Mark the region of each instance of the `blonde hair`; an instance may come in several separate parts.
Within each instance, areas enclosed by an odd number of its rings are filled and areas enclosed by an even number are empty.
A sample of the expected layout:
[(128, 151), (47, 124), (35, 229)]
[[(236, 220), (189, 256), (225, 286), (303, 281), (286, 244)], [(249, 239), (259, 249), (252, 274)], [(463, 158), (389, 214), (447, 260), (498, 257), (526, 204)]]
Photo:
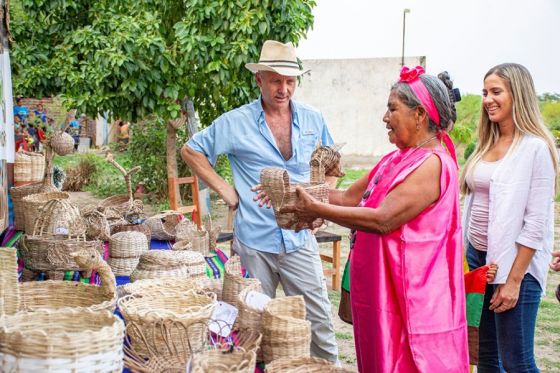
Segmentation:
[[(504, 80), (512, 98), (512, 114), (514, 126), (514, 137), (512, 146), (516, 146), (522, 135), (531, 135), (541, 138), (547, 143), (555, 169), (558, 167), (558, 158), (554, 138), (544, 123), (540, 110), (532, 78), (528, 70), (523, 65), (512, 63), (504, 63), (491, 68), (485, 75), (484, 79), (493, 74)], [(490, 121), (487, 113), (482, 103), (480, 118), (477, 128), (478, 141), (474, 151), (466, 163), (460, 178), (460, 187), (463, 194), (470, 193), (466, 181), (466, 177), (472, 173), (474, 167), (497, 141), (500, 135), (499, 127)]]

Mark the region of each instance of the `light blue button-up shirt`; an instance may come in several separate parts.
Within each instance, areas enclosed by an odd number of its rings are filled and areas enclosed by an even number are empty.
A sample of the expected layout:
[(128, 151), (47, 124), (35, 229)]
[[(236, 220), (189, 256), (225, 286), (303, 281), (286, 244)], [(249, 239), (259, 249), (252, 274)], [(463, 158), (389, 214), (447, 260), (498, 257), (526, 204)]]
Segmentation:
[(309, 229), (298, 232), (280, 229), (276, 222), (273, 210), (265, 207), (260, 208), (253, 198), (255, 194), (250, 188), (259, 183), (261, 170), (266, 167), (275, 167), (287, 169), (291, 182), (300, 183), (309, 181), (310, 173), (309, 161), (312, 153), (318, 144), (330, 146), (333, 142), (323, 117), (318, 110), (291, 100), (292, 118), (292, 157), (288, 160), (284, 159), (265, 120), (265, 116), (260, 99), (221, 115), (208, 127), (194, 135), (186, 144), (194, 150), (203, 153), (213, 166), (219, 154), (227, 154), (232, 170), (235, 188), (239, 195), (239, 208), (237, 212), (234, 227), (236, 236), (242, 244), (255, 250), (271, 253), (279, 253), (283, 244), (287, 253), (303, 247), (310, 234)]

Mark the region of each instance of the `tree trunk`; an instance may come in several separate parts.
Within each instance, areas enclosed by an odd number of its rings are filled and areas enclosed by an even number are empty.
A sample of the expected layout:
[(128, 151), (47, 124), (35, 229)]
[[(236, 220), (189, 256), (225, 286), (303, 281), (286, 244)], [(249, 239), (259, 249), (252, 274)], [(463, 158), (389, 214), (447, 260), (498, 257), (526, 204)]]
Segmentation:
[[(168, 181), (168, 190), (171, 194), (172, 189), (170, 187), (170, 178), (178, 178), (178, 172), (176, 151), (177, 141), (177, 130), (173, 125), (172, 121), (168, 121), (166, 125), (167, 132), (166, 143), (166, 160)], [(169, 195), (170, 202), (174, 197), (178, 205), (182, 204), (181, 203), (179, 188), (174, 188), (174, 196)]]

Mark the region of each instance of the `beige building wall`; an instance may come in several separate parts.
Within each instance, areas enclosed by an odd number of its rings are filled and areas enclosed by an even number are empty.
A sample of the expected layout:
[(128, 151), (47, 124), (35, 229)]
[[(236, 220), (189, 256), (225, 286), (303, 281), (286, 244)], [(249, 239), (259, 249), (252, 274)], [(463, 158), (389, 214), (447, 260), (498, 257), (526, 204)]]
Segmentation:
[[(384, 114), (391, 85), (398, 80), (401, 63), (401, 58), (374, 58), (372, 59), (310, 60), (304, 60), (303, 64), (306, 69), (311, 69), (310, 73), (305, 75), (295, 93), (296, 100), (312, 105), (323, 113), (335, 142), (344, 142), (347, 144), (341, 149), (342, 155), (370, 156), (380, 156), (395, 148), (388, 142), (387, 131), (382, 120)], [(404, 60), (407, 66), (425, 65), (425, 57), (411, 57)]]

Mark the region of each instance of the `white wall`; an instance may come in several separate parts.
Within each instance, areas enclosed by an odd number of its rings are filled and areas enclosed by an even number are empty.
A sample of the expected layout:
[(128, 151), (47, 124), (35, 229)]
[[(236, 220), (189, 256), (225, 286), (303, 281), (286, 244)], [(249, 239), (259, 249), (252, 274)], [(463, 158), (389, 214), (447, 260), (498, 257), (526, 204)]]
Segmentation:
[[(385, 112), (390, 88), (398, 79), (401, 66), (401, 58), (374, 58), (372, 59), (308, 60), (303, 60), (303, 66), (307, 69), (311, 69), (310, 73), (305, 75), (295, 93), (295, 99), (313, 106), (322, 111), (335, 142), (344, 142), (347, 144), (340, 150), (343, 155), (380, 156), (395, 148), (388, 142), (387, 131), (382, 118)], [(409, 57), (404, 61), (407, 66), (425, 65), (425, 57)]]

